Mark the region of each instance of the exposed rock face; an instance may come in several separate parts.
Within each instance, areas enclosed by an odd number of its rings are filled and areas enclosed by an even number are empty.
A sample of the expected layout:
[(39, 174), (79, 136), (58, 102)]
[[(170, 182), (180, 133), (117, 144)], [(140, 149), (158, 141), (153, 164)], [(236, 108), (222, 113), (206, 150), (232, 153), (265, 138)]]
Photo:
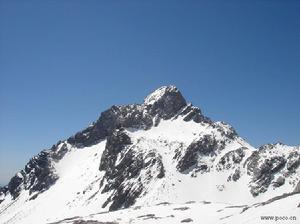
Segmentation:
[[(158, 125), (160, 119), (169, 119), (173, 117), (177, 114), (187, 105), (185, 100), (178, 89), (172, 85), (167, 87), (162, 87), (151, 94), (145, 99), (143, 104), (135, 104), (120, 106), (113, 106), (109, 109), (103, 112), (98, 120), (86, 129), (76, 134), (68, 139), (69, 143), (78, 147), (84, 147), (93, 145), (104, 139), (111, 134), (117, 128), (121, 127), (128, 128), (147, 129), (154, 125)], [(201, 112), (194, 109), (194, 114), (192, 117), (198, 116), (200, 118), (193, 118), (200, 120), (201, 115), (196, 113)]]
[(183, 120), (186, 121), (191, 121), (191, 120), (197, 123), (199, 123), (204, 120), (204, 118), (202, 114), (201, 113), (200, 109), (191, 105), (187, 105), (189, 106), (185, 107), (181, 114), (182, 115), (186, 115)]
[(286, 162), (285, 158), (279, 157), (273, 157), (269, 159), (265, 159), (262, 164), (257, 167), (254, 167), (253, 172), (253, 182), (251, 186), (251, 192), (254, 196), (258, 195), (258, 194), (266, 191), (274, 177), (273, 174), (283, 168)]
[(232, 180), (235, 181), (236, 181), (240, 178), (241, 174), (241, 173), (240, 169), (236, 169), (233, 174), (232, 176)]
[(296, 151), (294, 152), (293, 152), (288, 156), (287, 161), (288, 159), (287, 166), (287, 170), (291, 172), (294, 172), (300, 165), (300, 153)]
[(24, 176), (22, 175), (25, 175), (24, 174), (20, 173), (20, 172), (16, 174), (10, 181), (8, 185), (8, 189), (13, 198), (14, 199), (19, 196), (20, 192), (22, 189), (22, 184), (24, 180)]
[(238, 137), (238, 135), (234, 128), (228, 124), (224, 122), (211, 122), (210, 125), (215, 128), (220, 132), (222, 136), (228, 138), (229, 140), (233, 140), (234, 138)]
[(103, 153), (100, 164), (100, 171), (105, 170), (107, 174), (110, 174), (114, 171), (109, 168), (114, 168), (115, 163), (117, 159), (117, 157), (126, 146), (131, 144), (131, 142), (130, 138), (123, 130), (117, 129), (112, 135), (107, 138), (107, 142), (105, 150)]
[(29, 161), (25, 168), (26, 176), (25, 188), (30, 190), (30, 194), (34, 192), (43, 192), (43, 191), (48, 189), (52, 184), (54, 184), (58, 177), (53, 171), (51, 152), (47, 151), (43, 151), (37, 156), (39, 157), (35, 157)]
[(4, 186), (6, 187), (0, 187), (0, 204), (3, 202), (6, 195), (8, 191), (8, 186)]
[(299, 181), (296, 186), (293, 192), (296, 193), (300, 193), (300, 181)]
[(273, 185), (274, 187), (278, 187), (282, 186), (285, 182), (285, 178), (283, 176), (279, 176), (274, 182)]
[(244, 150), (248, 149), (243, 147), (235, 150), (231, 151), (227, 153), (223, 156), (222, 156), (217, 165), (217, 170), (229, 169), (234, 168), (236, 164), (240, 164), (242, 161), (245, 155), (245, 154)]
[(123, 129), (117, 129), (112, 135), (108, 137), (105, 150), (101, 159), (100, 170), (105, 172), (104, 178), (101, 180), (102, 193), (112, 192), (108, 199), (103, 205), (104, 208), (109, 204), (109, 210), (116, 210), (120, 208), (126, 208), (134, 204), (136, 199), (144, 190), (143, 185), (148, 183), (156, 178), (164, 178), (164, 169), (161, 157), (155, 151), (151, 151), (146, 154), (133, 147), (130, 138)]
[(198, 140), (193, 142), (188, 146), (183, 155), (176, 155), (176, 157), (181, 157), (178, 161), (177, 168), (179, 172), (184, 172), (193, 166), (197, 166), (196, 169), (201, 170), (207, 170), (208, 168), (207, 164), (201, 162), (201, 158), (214, 155), (220, 150), (224, 147), (224, 142), (218, 142), (215, 138), (210, 135), (205, 135)]
[(163, 119), (169, 119), (176, 115), (180, 109), (181, 109), (187, 105), (185, 100), (180, 92), (176, 87), (172, 86), (167, 86), (169, 87), (162, 87), (157, 90), (148, 96), (144, 101), (145, 108), (149, 113), (152, 117), (157, 116)]
[[(285, 184), (285, 178), (291, 175), (299, 166), (299, 154), (296, 148), (288, 147), (280, 143), (275, 144), (270, 144), (262, 146), (259, 150), (254, 152), (247, 160), (247, 173), (253, 177), (250, 184), (250, 191), (254, 197), (266, 191), (273, 181), (273, 185), (275, 188), (281, 186)], [(297, 181), (296, 177), (289, 180), (292, 181)], [(275, 175), (277, 177), (275, 180)]]
[(93, 145), (104, 139), (108, 136), (112, 134), (112, 133), (116, 128), (123, 127), (142, 128), (146, 129), (152, 126), (152, 118), (148, 113), (144, 113), (144, 109), (143, 105), (126, 105), (124, 106), (113, 106), (109, 109), (103, 112), (100, 117), (96, 122), (86, 129), (78, 133), (74, 136), (68, 139), (69, 143), (78, 147), (84, 147), (88, 146)]
[(2, 195), (3, 197), (8, 191), (8, 186), (3, 186), (5, 187), (0, 187), (0, 199)]
[(40, 153), (36, 156), (31, 159), (26, 165), (24, 169), (17, 173), (10, 181), (7, 187), (8, 190), (14, 199), (18, 197), (22, 189), (29, 190), (30, 195), (34, 193), (39, 194), (48, 189), (57, 181), (58, 177), (55, 172), (53, 168), (53, 162), (58, 160), (62, 158), (68, 150), (67, 145), (60, 142), (55, 145), (49, 150), (45, 150)]

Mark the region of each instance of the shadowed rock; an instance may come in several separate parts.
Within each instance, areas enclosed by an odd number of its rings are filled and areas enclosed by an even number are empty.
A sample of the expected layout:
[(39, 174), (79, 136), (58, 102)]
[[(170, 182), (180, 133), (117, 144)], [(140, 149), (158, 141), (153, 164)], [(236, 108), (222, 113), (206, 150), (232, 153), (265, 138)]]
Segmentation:
[[(181, 109), (186, 106), (186, 102), (179, 90), (173, 86), (166, 87), (162, 87), (146, 97), (143, 104), (135, 104), (119, 106), (114, 105), (109, 109), (101, 113), (100, 118), (86, 129), (77, 133), (68, 139), (69, 143), (78, 147), (84, 147), (94, 145), (112, 134), (115, 129), (121, 127), (128, 128), (147, 129), (154, 125), (157, 125), (161, 119), (169, 119), (178, 114)], [(153, 119), (157, 123), (153, 124)]]
[[(184, 172), (188, 169), (193, 166), (198, 165), (198, 158), (204, 156), (210, 156), (215, 154), (218, 149), (219, 151), (222, 147), (223, 149), (223, 144), (219, 144), (219, 143), (213, 136), (209, 135), (205, 135), (198, 140), (193, 142), (189, 145), (184, 153), (179, 160), (176, 167), (177, 168), (179, 172)], [(206, 164), (199, 164), (198, 169), (206, 170), (207, 168)], [(177, 158), (180, 156), (176, 155), (174, 156)]]
[[(147, 153), (140, 152), (132, 147), (130, 138), (123, 129), (117, 129), (112, 135), (108, 137), (105, 149), (102, 156), (100, 164), (100, 171), (104, 171), (105, 173), (100, 185), (102, 187), (102, 193), (111, 192), (110, 195), (103, 205), (104, 208), (111, 202), (109, 210), (116, 210), (122, 208), (126, 208), (134, 204), (136, 199), (144, 191), (144, 185), (156, 178), (164, 178), (164, 169), (161, 156), (151, 150)], [(145, 170), (144, 176), (140, 176), (142, 170)], [(156, 176), (153, 177), (152, 170), (154, 170)]]
[(266, 191), (271, 183), (274, 177), (275, 172), (276, 173), (285, 166), (286, 162), (285, 158), (277, 156), (276, 156), (269, 158), (263, 159), (258, 165), (258, 161), (260, 160), (259, 152), (254, 152), (250, 157), (250, 161), (248, 164), (248, 168), (247, 166), (248, 173), (252, 175), (252, 179), (250, 187), (250, 191), (253, 196), (257, 196), (257, 195)]
[(235, 150), (233, 150), (227, 153), (223, 156), (220, 159), (217, 165), (217, 170), (230, 169), (235, 167), (235, 165), (241, 163), (245, 155), (245, 150), (248, 148), (243, 147)]

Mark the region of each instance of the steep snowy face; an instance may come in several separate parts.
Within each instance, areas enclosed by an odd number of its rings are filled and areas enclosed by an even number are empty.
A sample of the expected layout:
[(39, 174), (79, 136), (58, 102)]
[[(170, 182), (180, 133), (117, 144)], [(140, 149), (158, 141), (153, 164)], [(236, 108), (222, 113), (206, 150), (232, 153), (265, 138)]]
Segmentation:
[(113, 211), (134, 206), (152, 206), (164, 202), (177, 204), (189, 201), (210, 201), (236, 205), (257, 203), (285, 193), (300, 192), (300, 148), (286, 146), (282, 144), (266, 145), (258, 149), (254, 148), (241, 138), (231, 126), (223, 122), (215, 122), (203, 115), (200, 109), (186, 102), (179, 90), (172, 85), (160, 88), (147, 96), (142, 104), (134, 104), (114, 106), (101, 113), (99, 119), (85, 129), (67, 139), (56, 144), (49, 150), (44, 150), (28, 162), (23, 170), (17, 173), (5, 187), (0, 188), (0, 223), (47, 223), (70, 217), (108, 211)]

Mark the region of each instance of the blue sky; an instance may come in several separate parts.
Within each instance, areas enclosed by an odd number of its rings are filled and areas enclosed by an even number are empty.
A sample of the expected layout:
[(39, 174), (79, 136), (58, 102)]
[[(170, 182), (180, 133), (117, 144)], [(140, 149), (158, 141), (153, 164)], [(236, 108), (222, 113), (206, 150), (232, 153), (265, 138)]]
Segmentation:
[(0, 0), (0, 98), (1, 102), (0, 117), (0, 184), (8, 183), (8, 178), (24, 166), (29, 158), (43, 149), (50, 147), (60, 139), (65, 139), (95, 120), (101, 112), (113, 104), (121, 104), (141, 102), (148, 93), (162, 85), (174, 84), (180, 89), (187, 100), (200, 107), (205, 114), (215, 120), (223, 120), (234, 126), (240, 135), (256, 146), (266, 143), (280, 141), (292, 145), (300, 144), (300, 90), (300, 2), (295, 0), (211, 1), (119, 1), (100, 1), (96, 0), (80, 1)]

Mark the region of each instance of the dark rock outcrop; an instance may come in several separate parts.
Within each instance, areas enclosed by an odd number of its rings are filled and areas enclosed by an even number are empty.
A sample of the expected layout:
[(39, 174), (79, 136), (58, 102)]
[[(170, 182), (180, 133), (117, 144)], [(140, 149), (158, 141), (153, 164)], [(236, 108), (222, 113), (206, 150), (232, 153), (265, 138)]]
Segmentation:
[(20, 171), (22, 172), (17, 173), (14, 177), (12, 177), (8, 185), (8, 190), (12, 196), (13, 198), (14, 199), (18, 197), (22, 189), (22, 184), (24, 180), (24, 172)]
[(251, 180), (249, 184), (252, 195), (256, 196), (266, 191), (272, 183), (273, 188), (279, 187), (285, 184), (294, 185), (299, 180), (294, 174), (298, 169), (300, 165), (300, 155), (298, 151), (299, 147), (290, 147), (280, 143), (275, 144), (267, 144), (260, 147), (257, 151), (253, 152), (251, 156), (245, 162), (244, 166), (247, 166), (247, 173), (252, 176)]
[(186, 223), (193, 222), (193, 219), (189, 218), (187, 218), (182, 220), (181, 219), (181, 223)]
[(293, 152), (288, 156), (287, 161), (287, 170), (291, 172), (294, 172), (300, 165), (300, 153), (296, 151)]
[(184, 121), (188, 122), (189, 121), (193, 121), (197, 123), (205, 122), (209, 124), (213, 124), (213, 122), (208, 118), (204, 116), (199, 108), (192, 105), (193, 104), (189, 104), (185, 107), (184, 107), (178, 115), (175, 117), (182, 116)]
[[(102, 193), (111, 192), (111, 194), (103, 205), (104, 208), (110, 203), (109, 210), (116, 210), (122, 208), (126, 208), (134, 204), (136, 199), (141, 195), (144, 189), (144, 185), (156, 178), (164, 178), (164, 169), (161, 157), (154, 150), (147, 153), (140, 151), (132, 146), (130, 138), (123, 129), (117, 129), (112, 135), (108, 137), (106, 147), (101, 158), (100, 171), (105, 171), (104, 177), (101, 182)], [(142, 170), (146, 171), (143, 177), (140, 175)]]
[(77, 133), (68, 139), (68, 143), (69, 143), (78, 147), (84, 147), (94, 145), (112, 134), (115, 129), (120, 127), (127, 128), (147, 129), (154, 125), (157, 125), (161, 119), (170, 119), (179, 113), (181, 109), (187, 105), (185, 100), (180, 92), (176, 87), (169, 86), (167, 87), (163, 87), (150, 94), (145, 100), (143, 104), (135, 104), (118, 106), (114, 105), (109, 109), (101, 113), (101, 115), (99, 119), (87, 128)]
[(3, 202), (6, 195), (6, 191), (5, 193), (4, 190), (0, 188), (0, 204)]
[(123, 150), (126, 146), (131, 144), (131, 140), (129, 136), (125, 133), (123, 129), (117, 129), (112, 135), (107, 138), (107, 140), (106, 147), (102, 155), (102, 157), (100, 163), (100, 171), (104, 170), (109, 174), (113, 172), (114, 171), (109, 169), (114, 167), (114, 165), (117, 159), (118, 154)]
[(0, 204), (4, 199), (3, 198), (5, 197), (8, 192), (8, 186), (3, 186), (5, 187), (0, 187)]
[(293, 193), (300, 193), (300, 180), (299, 180), (294, 190), (293, 189)]
[(66, 153), (68, 149), (65, 143), (61, 144), (61, 141), (55, 145), (49, 150), (44, 150), (34, 157), (26, 164), (24, 169), (17, 173), (9, 182), (7, 186), (8, 191), (11, 195), (13, 199), (18, 197), (22, 189), (29, 190), (29, 195), (36, 193), (35, 198), (39, 194), (50, 188), (57, 180), (58, 178), (53, 167), (53, 162), (61, 159)]
[(238, 135), (235, 129), (231, 126), (225, 122), (221, 121), (223, 122), (212, 122), (211, 125), (212, 127), (217, 129), (221, 134), (222, 136), (226, 137), (230, 140), (232, 140), (237, 137), (238, 137)]
[(232, 176), (232, 180), (235, 181), (236, 181), (240, 178), (241, 174), (241, 173), (240, 169), (236, 169)]
[(39, 155), (31, 159), (29, 162), (25, 167), (25, 173), (26, 171), (25, 180), (25, 189), (28, 189), (31, 195), (34, 192), (38, 192), (40, 193), (46, 190), (52, 185), (55, 183), (58, 178), (54, 171), (52, 164), (53, 158), (52, 160), (52, 155), (51, 151), (42, 151)]
[[(224, 146), (223, 142), (218, 142), (213, 136), (209, 135), (204, 135), (198, 140), (191, 143), (187, 148), (184, 153), (179, 160), (176, 167), (178, 171), (183, 173), (184, 172), (188, 169), (193, 166), (197, 166), (199, 161), (198, 162), (199, 157), (208, 156), (212, 156), (222, 149)], [(202, 170), (207, 168), (206, 164), (204, 164), (200, 162), (199, 167), (195, 167), (197, 170), (197, 168)], [(176, 158), (180, 157), (177, 155), (175, 155)]]
[(228, 152), (224, 155), (221, 158), (218, 163), (216, 168), (220, 171), (221, 170), (234, 168), (236, 164), (240, 164), (243, 159), (245, 155), (245, 150), (248, 149), (243, 147), (232, 151)]
[(106, 138), (106, 137), (111, 135), (113, 131), (117, 128), (123, 127), (128, 128), (138, 128), (147, 129), (153, 125), (152, 121), (152, 117), (148, 114), (144, 112), (144, 105), (132, 104), (134, 105), (117, 106), (113, 106), (109, 109), (101, 113), (100, 118), (94, 123), (86, 129), (76, 134), (68, 139), (69, 143), (78, 147), (84, 147), (93, 145)]
[(185, 100), (180, 92), (176, 87), (172, 86), (167, 86), (169, 87), (162, 87), (155, 91), (151, 94), (145, 99), (144, 104), (146, 110), (152, 117), (157, 116), (163, 119), (169, 119), (175, 116), (181, 109), (187, 105), (186, 101)]
[(273, 186), (276, 188), (282, 186), (285, 182), (285, 178), (283, 176), (279, 176), (273, 183)]
[(250, 187), (250, 191), (254, 197), (261, 193), (265, 192), (271, 183), (274, 177), (275, 172), (276, 173), (285, 166), (286, 162), (285, 158), (277, 156), (275, 156), (270, 158), (262, 159), (262, 160), (258, 162), (260, 158), (256, 152), (252, 159), (248, 165), (247, 169), (249, 174), (252, 174), (252, 179)]
[(240, 168), (236, 168), (238, 169), (235, 169), (233, 173), (229, 175), (229, 177), (227, 179), (228, 183), (230, 181), (235, 181), (235, 182), (239, 180), (241, 176), (241, 172)]

